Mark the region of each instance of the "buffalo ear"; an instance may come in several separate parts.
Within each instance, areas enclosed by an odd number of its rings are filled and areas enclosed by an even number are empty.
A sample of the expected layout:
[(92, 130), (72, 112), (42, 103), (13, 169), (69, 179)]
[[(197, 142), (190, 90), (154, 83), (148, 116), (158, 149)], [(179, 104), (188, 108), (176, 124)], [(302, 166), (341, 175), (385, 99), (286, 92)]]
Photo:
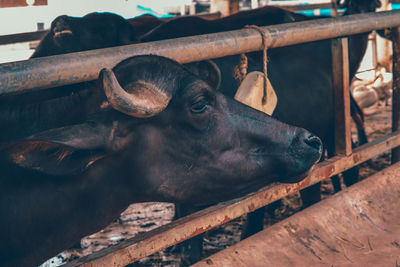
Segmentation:
[(217, 90), (219, 89), (221, 81), (221, 73), (219, 67), (211, 60), (204, 60), (206, 61), (196, 62), (190, 63), (185, 65), (191, 72), (198, 76), (203, 80), (207, 82), (211, 87)]
[(31, 137), (27, 140), (7, 143), (1, 146), (1, 157), (11, 164), (21, 167), (24, 169), (33, 170), (44, 174), (56, 176), (66, 176), (78, 174), (86, 169), (95, 162), (105, 156), (106, 142), (106, 138), (103, 134), (108, 132), (104, 126), (83, 124), (69, 127), (64, 127), (47, 131)]

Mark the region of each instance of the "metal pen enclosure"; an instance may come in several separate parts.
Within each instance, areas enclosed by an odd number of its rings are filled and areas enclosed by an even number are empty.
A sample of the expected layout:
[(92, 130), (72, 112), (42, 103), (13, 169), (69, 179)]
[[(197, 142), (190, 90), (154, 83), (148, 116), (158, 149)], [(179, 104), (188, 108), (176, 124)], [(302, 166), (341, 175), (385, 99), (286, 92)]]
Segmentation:
[[(335, 147), (340, 154), (319, 164), (306, 179), (297, 184), (283, 184), (266, 188), (238, 200), (221, 203), (121, 243), (70, 263), (65, 266), (124, 266), (146, 256), (192, 237), (286, 196), (368, 160), (393, 148), (393, 163), (399, 160), (400, 133), (399, 129), (400, 113), (399, 73), (400, 33), (399, 28), (395, 28), (392, 35), (393, 41), (393, 133), (357, 148), (352, 151), (349, 145), (349, 123), (350, 119), (348, 91), (346, 87), (346, 68), (339, 64), (335, 67), (336, 101), (344, 111), (338, 120), (344, 122), (341, 126), (336, 126), (337, 140), (343, 140)], [(262, 49), (262, 38), (256, 30), (244, 29), (235, 31), (147, 43), (116, 47), (9, 63), (0, 65), (0, 94), (19, 93), (97, 79), (99, 70), (105, 67), (111, 67), (124, 59), (135, 55), (148, 54), (155, 54), (169, 57), (179, 62), (184, 63), (255, 51)], [(349, 15), (345, 17), (325, 19), (263, 27), (268, 38), (267, 47), (272, 48), (362, 33), (373, 30), (400, 26), (400, 11), (388, 11), (372, 14)], [(340, 39), (333, 42), (339, 42), (345, 53), (340, 52), (338, 58), (345, 63), (346, 42)], [(187, 53), (181, 53), (183, 48)]]

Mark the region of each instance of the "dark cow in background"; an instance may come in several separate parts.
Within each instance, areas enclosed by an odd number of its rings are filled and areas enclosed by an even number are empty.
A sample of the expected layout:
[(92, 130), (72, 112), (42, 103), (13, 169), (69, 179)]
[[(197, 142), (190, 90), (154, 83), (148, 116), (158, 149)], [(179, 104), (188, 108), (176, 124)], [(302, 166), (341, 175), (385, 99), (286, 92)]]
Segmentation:
[(196, 206), (210, 204), (240, 196), (273, 182), (299, 182), (321, 156), (322, 148), (320, 139), (303, 129), (287, 125), (222, 95), (181, 65), (172, 60), (156, 56), (137, 56), (119, 63), (112, 71), (105, 69), (100, 73), (99, 86), (81, 89), (92, 91), (83, 95), (75, 102), (76, 108), (89, 104), (97, 107), (80, 122), (38, 133), (25, 139), (1, 144), (0, 157), (1, 172), (0, 177), (0, 266), (34, 266), (67, 248), (86, 235), (100, 230), (114, 220), (130, 203), (150, 201), (186, 203)]
[(131, 44), (138, 41), (137, 36), (130, 22), (118, 15), (110, 13), (91, 13), (81, 17), (73, 17), (65, 15), (59, 16), (52, 22), (50, 30), (41, 41), (32, 56), (32, 58), (69, 53), (116, 46)]
[(134, 29), (135, 35), (139, 37), (145, 34), (154, 28), (164, 23), (164, 21), (150, 14), (145, 14), (140, 16), (139, 16), (129, 19), (128, 20), (131, 25)]
[(104, 12), (104, 13), (93, 12), (81, 17), (73, 17), (65, 15), (59, 16), (51, 23), (50, 30), (41, 41), (31, 58), (62, 54), (125, 45), (139, 42), (141, 36), (164, 22), (156, 17), (148, 14), (143, 15), (127, 20), (116, 14)]

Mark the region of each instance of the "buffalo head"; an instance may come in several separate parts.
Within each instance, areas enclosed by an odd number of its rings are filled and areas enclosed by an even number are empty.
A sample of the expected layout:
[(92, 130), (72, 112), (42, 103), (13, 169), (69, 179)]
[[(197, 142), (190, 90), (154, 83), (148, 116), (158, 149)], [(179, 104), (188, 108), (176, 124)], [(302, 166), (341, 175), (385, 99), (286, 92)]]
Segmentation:
[(65, 15), (59, 16), (51, 23), (51, 27), (49, 32), (43, 39), (31, 57), (38, 57), (75, 52), (83, 51), (130, 44), (137, 42), (137, 35), (129, 22), (120, 16), (112, 13), (90, 13), (82, 17), (73, 17)]
[(190, 72), (183, 66), (169, 59), (157, 56), (137, 56), (121, 62), (112, 70), (103, 69), (100, 75), (100, 82), (107, 99), (102, 103), (103, 111), (93, 115), (91, 120), (84, 123), (50, 130), (31, 137), (28, 141), (13, 143), (9, 148), (9, 156), (15, 164), (51, 176), (80, 176), (84, 179), (113, 179), (125, 188), (129, 188), (130, 202), (141, 201), (156, 201), (183, 202), (201, 205), (213, 203), (235, 197), (250, 192), (275, 181), (296, 182), (303, 178), (321, 155), (321, 143), (319, 139), (305, 130), (282, 123), (264, 114), (224, 96), (211, 88), (209, 84)]

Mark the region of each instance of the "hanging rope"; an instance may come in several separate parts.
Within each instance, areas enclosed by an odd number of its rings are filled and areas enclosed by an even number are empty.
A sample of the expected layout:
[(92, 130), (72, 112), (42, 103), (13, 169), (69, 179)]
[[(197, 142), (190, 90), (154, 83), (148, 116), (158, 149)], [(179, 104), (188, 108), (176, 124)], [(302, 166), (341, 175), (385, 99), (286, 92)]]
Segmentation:
[(243, 81), (247, 74), (248, 62), (247, 56), (245, 54), (241, 54), (240, 56), (240, 60), (239, 64), (235, 67), (234, 72), (234, 78), (240, 82), (240, 83)]
[[(262, 102), (263, 106), (266, 102), (267, 94), (267, 61), (268, 61), (267, 56), (267, 46), (266, 48), (267, 38), (265, 32), (261, 27), (254, 25), (246, 25), (245, 28), (251, 28), (256, 30), (260, 33), (262, 37), (263, 55), (263, 65), (264, 81), (264, 85)], [(240, 64), (235, 67), (234, 74), (235, 79), (239, 80), (241, 83), (247, 74), (248, 62), (248, 60), (245, 54), (241, 54), (240, 57)]]

